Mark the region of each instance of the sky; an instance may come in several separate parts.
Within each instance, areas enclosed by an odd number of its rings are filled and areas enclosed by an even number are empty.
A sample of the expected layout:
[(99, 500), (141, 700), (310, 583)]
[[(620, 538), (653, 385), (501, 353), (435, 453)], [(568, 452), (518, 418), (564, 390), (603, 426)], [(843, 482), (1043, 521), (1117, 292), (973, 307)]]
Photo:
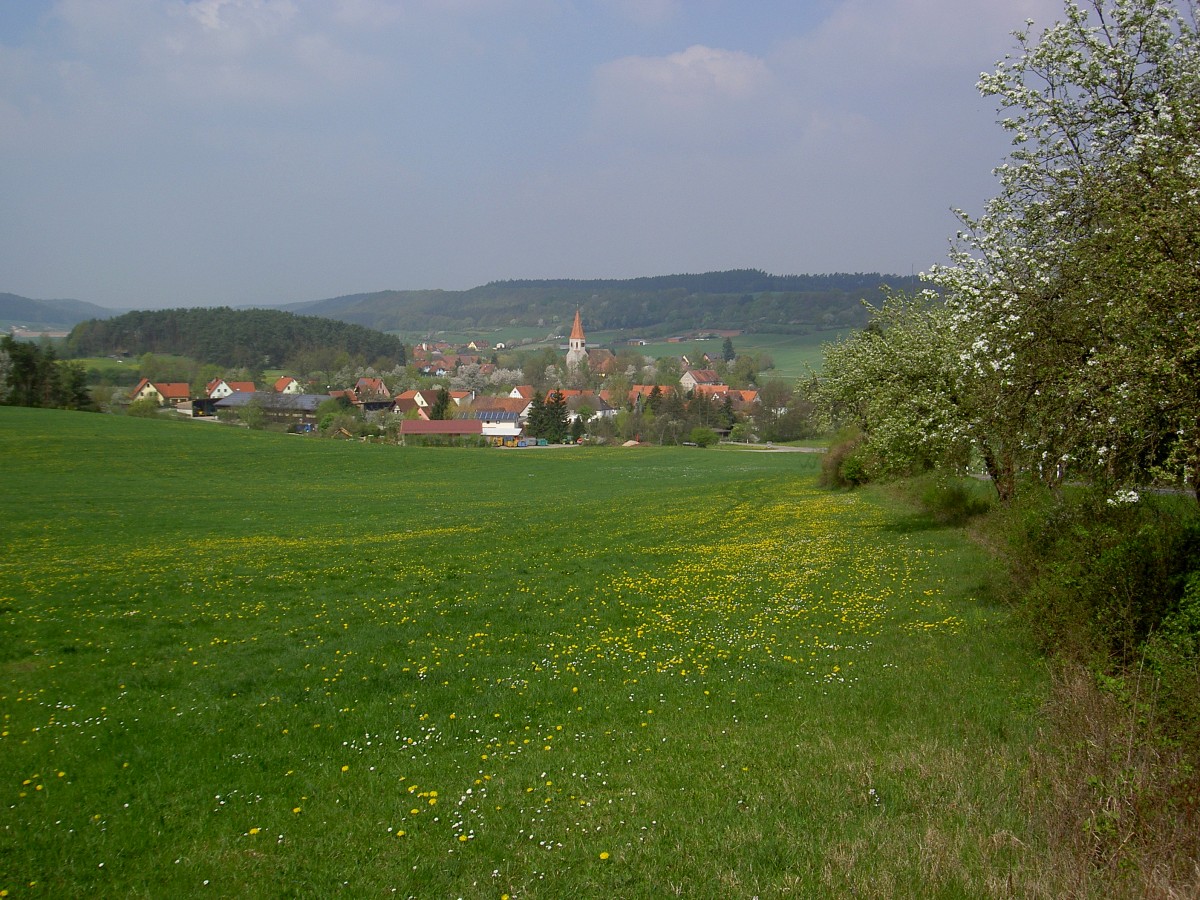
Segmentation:
[(1061, 16), (1061, 0), (452, 0), (0, 0), (0, 290), (40, 299), (76, 298), (115, 308), (287, 303), (377, 290), (460, 289), (513, 278), (622, 278), (751, 267), (778, 274), (857, 272), (912, 274), (946, 260), (959, 209), (977, 213), (997, 188), (992, 172), (1010, 149), (993, 101), (978, 96), (977, 77), (1016, 47), (1012, 33), (1032, 18), (1040, 29)]

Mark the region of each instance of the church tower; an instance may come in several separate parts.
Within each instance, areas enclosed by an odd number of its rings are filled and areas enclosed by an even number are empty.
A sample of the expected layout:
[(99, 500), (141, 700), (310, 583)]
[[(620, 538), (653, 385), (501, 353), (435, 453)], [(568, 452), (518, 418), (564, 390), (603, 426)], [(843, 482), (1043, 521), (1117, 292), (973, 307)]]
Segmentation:
[(580, 311), (577, 309), (569, 339), (568, 351), (566, 357), (566, 365), (568, 369), (577, 369), (581, 363), (587, 360), (586, 341), (580, 318)]

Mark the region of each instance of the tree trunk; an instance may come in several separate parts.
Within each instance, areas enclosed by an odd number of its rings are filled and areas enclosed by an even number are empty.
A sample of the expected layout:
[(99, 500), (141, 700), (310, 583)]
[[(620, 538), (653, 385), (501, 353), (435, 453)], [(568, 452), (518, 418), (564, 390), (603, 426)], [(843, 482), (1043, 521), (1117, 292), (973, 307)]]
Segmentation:
[(991, 479), (999, 500), (1002, 504), (1007, 505), (1012, 499), (1015, 488), (1015, 475), (1012, 457), (1010, 453), (1003, 450), (998, 458), (995, 452), (989, 447), (983, 446), (982, 451), (986, 469)]

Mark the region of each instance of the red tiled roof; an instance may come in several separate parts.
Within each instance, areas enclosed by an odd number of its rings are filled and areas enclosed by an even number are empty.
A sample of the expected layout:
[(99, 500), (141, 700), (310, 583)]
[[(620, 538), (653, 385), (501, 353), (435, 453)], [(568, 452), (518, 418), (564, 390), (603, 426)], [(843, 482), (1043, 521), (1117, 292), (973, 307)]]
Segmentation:
[(435, 390), (422, 390), (414, 392), (413, 397), (420, 405), (432, 407), (436, 404), (438, 392)]
[(398, 399), (393, 400), (393, 410), (398, 414), (405, 415), (411, 412), (416, 411), (421, 418), (427, 419), (428, 417), (424, 408), (418, 405), (414, 399), (410, 398)]
[(363, 377), (358, 379), (355, 388), (356, 392), (364, 392), (379, 395), (384, 395), (388, 394), (388, 390), (382, 379), (376, 378)]
[(595, 348), (588, 351), (588, 359), (589, 367), (592, 371), (607, 374), (611, 374), (611, 370), (615, 365), (617, 361), (617, 357), (609, 350), (605, 348)]
[(633, 385), (630, 390), (629, 399), (632, 400), (639, 396), (649, 397), (653, 392), (658, 386), (661, 396), (666, 396), (674, 391), (674, 387), (670, 385)]
[(190, 386), (186, 383), (153, 383), (154, 388), (167, 400), (185, 400), (190, 398)]

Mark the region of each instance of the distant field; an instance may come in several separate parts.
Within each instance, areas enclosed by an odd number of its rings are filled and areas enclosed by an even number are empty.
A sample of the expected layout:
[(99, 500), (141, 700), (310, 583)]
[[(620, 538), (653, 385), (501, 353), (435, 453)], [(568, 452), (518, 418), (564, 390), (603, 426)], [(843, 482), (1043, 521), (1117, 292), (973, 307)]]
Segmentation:
[(82, 357), (70, 360), (73, 363), (80, 365), (86, 370), (95, 370), (101, 373), (115, 374), (119, 373), (123, 375), (138, 372), (140, 363), (136, 357), (126, 360), (115, 359), (111, 357)]
[[(838, 340), (847, 331), (833, 331), (804, 335), (754, 334), (740, 335), (732, 339), (735, 351), (739, 353), (756, 353), (765, 352), (771, 356), (775, 364), (775, 368), (766, 372), (766, 376), (793, 380), (806, 376), (809, 367), (818, 371), (822, 363), (822, 349), (824, 344)], [(706, 353), (721, 354), (723, 339), (710, 340), (675, 343), (652, 343), (638, 349), (647, 356), (654, 358), (685, 355), (692, 359), (700, 359)]]
[[(425, 341), (443, 341), (450, 344), (461, 345), (477, 339), (484, 339), (493, 344), (504, 342), (509, 349), (517, 346), (524, 338), (536, 343), (544, 342), (548, 335), (554, 333), (555, 327), (551, 322), (544, 327), (514, 327), (484, 328), (462, 331), (410, 332), (393, 332), (408, 346)], [(565, 324), (559, 323), (559, 327), (563, 329), (564, 340), (570, 329), (570, 321)]]
[(0, 628), (0, 888), (11, 897), (221, 896), (610, 897), (1011, 896), (1041, 846), (1025, 825), (1017, 792), (1043, 676), (998, 609), (978, 597), (982, 558), (954, 530), (936, 529), (876, 495), (830, 493), (815, 488), (816, 456), (726, 450), (577, 448), (536, 452), (398, 448), (268, 434), (208, 425), (0, 407)]

